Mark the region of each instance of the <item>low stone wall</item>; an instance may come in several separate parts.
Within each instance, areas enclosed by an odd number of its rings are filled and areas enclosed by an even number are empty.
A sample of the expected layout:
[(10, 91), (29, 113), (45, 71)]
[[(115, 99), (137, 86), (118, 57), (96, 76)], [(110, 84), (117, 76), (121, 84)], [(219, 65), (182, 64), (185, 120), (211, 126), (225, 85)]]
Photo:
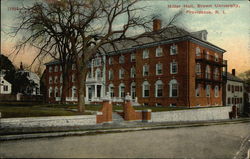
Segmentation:
[(218, 120), (229, 119), (229, 112), (233, 111), (231, 106), (227, 106), (229, 107), (223, 107), (207, 108), (193, 109), (185, 110), (181, 110), (162, 112), (152, 112), (152, 122), (170, 122), (189, 121), (197, 121), (214, 120)]
[(48, 117), (36, 117), (18, 118), (10, 118), (0, 119), (1, 128), (2, 127), (47, 127), (66, 126), (78, 126), (91, 125), (95, 125), (96, 123), (96, 115), (79, 115), (75, 116), (64, 116), (56, 117), (58, 116)]

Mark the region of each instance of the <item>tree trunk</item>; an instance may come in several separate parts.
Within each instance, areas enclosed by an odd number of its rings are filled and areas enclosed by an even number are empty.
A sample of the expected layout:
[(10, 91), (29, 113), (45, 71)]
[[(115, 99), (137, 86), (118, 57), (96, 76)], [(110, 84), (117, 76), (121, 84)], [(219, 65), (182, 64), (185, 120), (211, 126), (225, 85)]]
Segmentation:
[(66, 99), (68, 91), (69, 80), (68, 75), (68, 70), (67, 72), (68, 67), (66, 66), (62, 66), (62, 76), (63, 80), (62, 83), (63, 81), (62, 85), (62, 89), (61, 100), (61, 104), (66, 104)]
[(87, 73), (88, 69), (87, 71), (87, 66), (83, 66), (80, 61), (79, 59), (75, 60), (77, 61), (77, 67), (78, 65), (77, 74), (78, 92), (78, 111), (81, 112), (85, 112), (85, 82)]

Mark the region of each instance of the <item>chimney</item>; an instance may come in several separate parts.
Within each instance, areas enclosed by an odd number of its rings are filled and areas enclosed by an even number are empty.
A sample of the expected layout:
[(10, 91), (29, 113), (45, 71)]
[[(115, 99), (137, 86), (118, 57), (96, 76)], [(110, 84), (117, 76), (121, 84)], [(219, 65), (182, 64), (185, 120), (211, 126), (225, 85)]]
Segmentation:
[(154, 19), (153, 22), (153, 31), (157, 31), (161, 29), (161, 20), (159, 19)]
[(232, 69), (232, 75), (235, 76), (235, 69)]

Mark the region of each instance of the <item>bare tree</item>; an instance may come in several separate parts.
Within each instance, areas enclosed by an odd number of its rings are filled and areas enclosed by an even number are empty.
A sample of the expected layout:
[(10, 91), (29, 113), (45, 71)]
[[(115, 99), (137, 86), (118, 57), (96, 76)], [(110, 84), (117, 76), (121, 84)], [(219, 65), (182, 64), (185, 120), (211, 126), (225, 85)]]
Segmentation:
[[(142, 43), (146, 38), (159, 39), (165, 29), (161, 29), (157, 33), (152, 31), (151, 23), (154, 18), (143, 13), (147, 8), (138, 6), (139, 0), (111, 0), (107, 1), (97, 0), (63, 0), (52, 3), (37, 3), (30, 7), (24, 7), (20, 14), (21, 22), (15, 33), (23, 31), (27, 32), (25, 41), (18, 45), (18, 48), (24, 47), (28, 42), (41, 50), (36, 57), (41, 57), (50, 56), (60, 61), (62, 65), (64, 73), (64, 77), (67, 78), (68, 63), (75, 62), (77, 67), (78, 99), (78, 108), (79, 112), (85, 112), (85, 106), (84, 95), (86, 77), (88, 70), (88, 62), (98, 54), (105, 55), (109, 52), (127, 48), (129, 46)], [(129, 32), (136, 30), (142, 30), (143, 33), (132, 37)], [(173, 25), (179, 13), (174, 16), (166, 26), (168, 27)], [(121, 23), (123, 25), (117, 25)]]

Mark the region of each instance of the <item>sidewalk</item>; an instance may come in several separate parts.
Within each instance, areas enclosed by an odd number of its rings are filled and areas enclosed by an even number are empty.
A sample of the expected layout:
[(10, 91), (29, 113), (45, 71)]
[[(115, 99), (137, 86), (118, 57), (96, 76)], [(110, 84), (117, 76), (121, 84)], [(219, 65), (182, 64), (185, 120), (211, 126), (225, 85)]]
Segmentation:
[(78, 127), (80, 126), (62, 127), (43, 127), (21, 128), (0, 128), (0, 141), (12, 140), (25, 139), (35, 138), (54, 137), (70, 136), (79, 135), (92, 135), (108, 133), (114, 133), (134, 131), (149, 130), (163, 129), (167, 129), (187, 127), (191, 127), (208, 126), (213, 125), (234, 124), (241, 123), (250, 122), (250, 118), (239, 118), (241, 119), (225, 120), (212, 121), (192, 122), (188, 122), (162, 123), (164, 122), (158, 123), (147, 123), (135, 121), (116, 123), (107, 123), (90, 126), (84, 126)]

